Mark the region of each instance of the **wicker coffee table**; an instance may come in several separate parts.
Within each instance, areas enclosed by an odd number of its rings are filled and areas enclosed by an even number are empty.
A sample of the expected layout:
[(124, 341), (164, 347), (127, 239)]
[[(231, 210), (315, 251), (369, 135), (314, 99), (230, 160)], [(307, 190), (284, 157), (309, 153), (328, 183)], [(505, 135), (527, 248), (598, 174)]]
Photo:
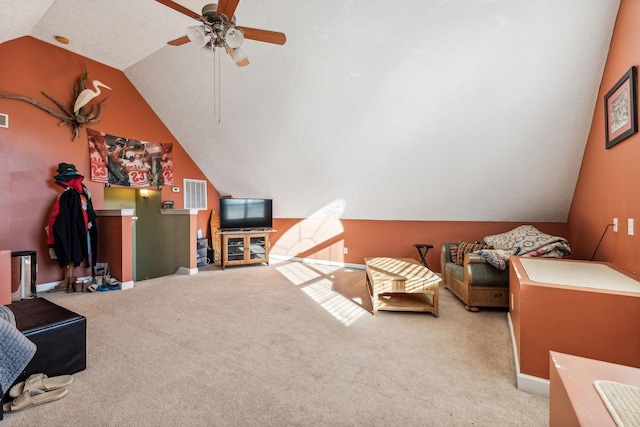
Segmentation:
[(366, 282), (372, 301), (374, 315), (380, 310), (429, 312), (438, 318), (438, 288), (441, 280), (439, 276), (425, 267), (419, 262), (411, 258), (399, 258), (376, 257), (372, 258), (365, 258), (366, 272)]

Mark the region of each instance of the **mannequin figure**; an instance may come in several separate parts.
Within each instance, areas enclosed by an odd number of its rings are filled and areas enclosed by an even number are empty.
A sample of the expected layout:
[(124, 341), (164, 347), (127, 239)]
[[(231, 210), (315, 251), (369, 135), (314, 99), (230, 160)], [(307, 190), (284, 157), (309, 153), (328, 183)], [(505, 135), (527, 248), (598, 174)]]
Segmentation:
[[(80, 291), (83, 289), (75, 289), (76, 278), (73, 274), (73, 267), (78, 267), (84, 260), (86, 268), (94, 265), (97, 257), (97, 230), (95, 224), (96, 215), (93, 209), (90, 192), (82, 183), (84, 177), (80, 175), (73, 164), (60, 163), (57, 170), (58, 174), (54, 178), (57, 185), (65, 189), (57, 198), (52, 209), (49, 220), (47, 241), (52, 259), (56, 259), (61, 268), (66, 268), (64, 281), (53, 290)], [(88, 258), (91, 253), (91, 260)]]

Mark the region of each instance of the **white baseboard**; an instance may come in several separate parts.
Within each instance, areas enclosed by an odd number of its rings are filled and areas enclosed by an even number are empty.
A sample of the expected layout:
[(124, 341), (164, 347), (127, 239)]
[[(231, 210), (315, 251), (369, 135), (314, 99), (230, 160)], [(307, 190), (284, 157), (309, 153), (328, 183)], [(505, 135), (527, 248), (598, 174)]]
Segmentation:
[(517, 373), (517, 388), (522, 391), (533, 394), (542, 396), (549, 397), (550, 381), (545, 379), (520, 373)]
[[(62, 281), (58, 281), (56, 282), (52, 282), (41, 284), (36, 285), (36, 289), (37, 293), (45, 293), (50, 290), (62, 283)], [(126, 282), (121, 282), (121, 290), (130, 289), (134, 287), (134, 281), (128, 281)], [(88, 276), (79, 278), (81, 280), (93, 280), (92, 276)]]
[[(56, 281), (54, 282), (50, 282), (36, 285), (36, 290), (39, 294), (40, 292), (44, 293), (54, 288), (62, 283), (64, 281)], [(77, 279), (82, 280), (92, 280), (92, 276), (88, 276), (84, 277), (80, 277)]]
[(175, 274), (182, 275), (193, 275), (198, 274), (198, 268), (193, 268), (179, 267)]
[(270, 259), (282, 261), (292, 261), (311, 264), (321, 265), (325, 265), (345, 268), (360, 269), (364, 270), (366, 268), (364, 264), (343, 263), (341, 262), (321, 260), (305, 258), (294, 257), (290, 257), (277, 255), (270, 255)]
[(546, 379), (521, 373), (519, 363), (517, 347), (512, 323), (510, 313), (508, 313), (508, 323), (512, 346), (515, 364), (516, 384), (517, 389), (529, 393), (549, 397), (550, 382)]
[(57, 281), (59, 282), (52, 282), (41, 284), (36, 285), (36, 289), (37, 293), (44, 293), (54, 288), (58, 285), (62, 283), (62, 281)]

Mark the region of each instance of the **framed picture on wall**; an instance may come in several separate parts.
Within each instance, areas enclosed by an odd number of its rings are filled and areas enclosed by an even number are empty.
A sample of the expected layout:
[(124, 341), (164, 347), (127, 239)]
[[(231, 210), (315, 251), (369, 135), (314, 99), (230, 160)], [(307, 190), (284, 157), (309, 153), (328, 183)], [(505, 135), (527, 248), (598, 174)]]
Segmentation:
[(638, 132), (637, 111), (637, 73), (636, 66), (632, 66), (604, 97), (605, 111), (605, 115), (606, 149), (610, 148), (632, 135)]

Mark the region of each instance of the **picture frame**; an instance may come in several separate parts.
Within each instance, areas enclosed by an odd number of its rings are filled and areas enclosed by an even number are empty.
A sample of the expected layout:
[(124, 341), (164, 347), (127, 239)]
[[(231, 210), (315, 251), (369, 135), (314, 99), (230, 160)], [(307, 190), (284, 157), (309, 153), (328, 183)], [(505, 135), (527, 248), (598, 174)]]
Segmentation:
[(632, 66), (607, 93), (604, 98), (605, 116), (605, 129), (606, 137), (605, 141), (606, 149), (609, 149), (630, 136), (638, 132), (637, 107), (637, 71), (636, 66)]

